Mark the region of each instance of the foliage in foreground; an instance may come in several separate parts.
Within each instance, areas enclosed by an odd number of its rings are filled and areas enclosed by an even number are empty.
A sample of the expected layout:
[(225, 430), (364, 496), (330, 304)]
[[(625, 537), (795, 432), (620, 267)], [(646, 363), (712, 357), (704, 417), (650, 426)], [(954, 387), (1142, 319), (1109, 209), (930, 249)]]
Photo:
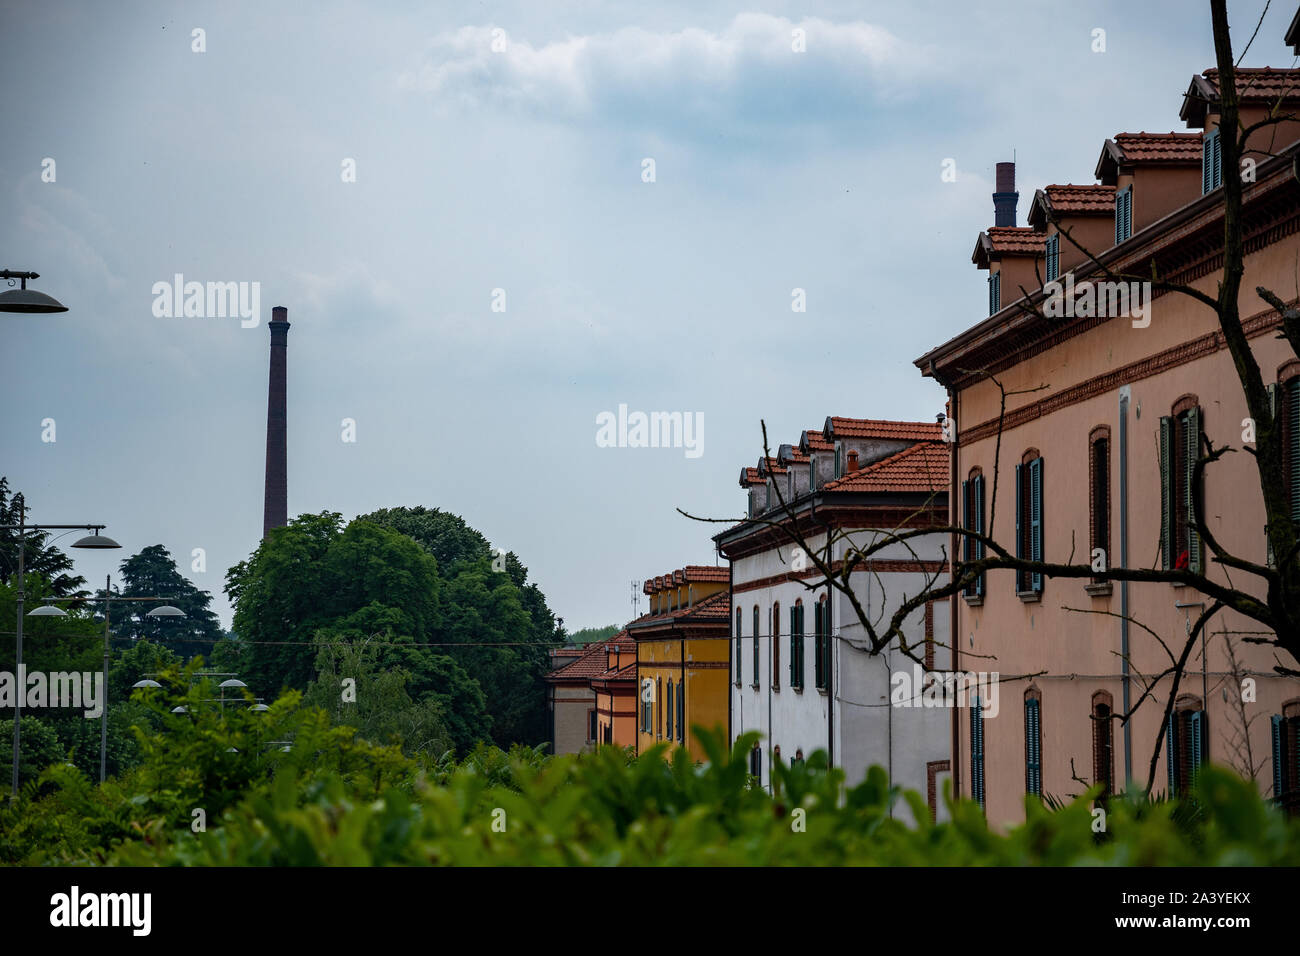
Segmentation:
[[(744, 735), (729, 752), (722, 737), (703, 733), (710, 760), (697, 767), (680, 750), (667, 759), (661, 750), (635, 758), (611, 746), (587, 755), (546, 758), (540, 748), (515, 747), (509, 754), (483, 745), (464, 758), (412, 759), (393, 746), (374, 747), (288, 694), (262, 715), (241, 709), (201, 710), (200, 691), (191, 692), (192, 715), (171, 715), (173, 700), (152, 702), (161, 730), (139, 729), (142, 765), (99, 788), (75, 768), (55, 764), (25, 788), (16, 807), (0, 809), (0, 859), (10, 863), (154, 865), (368, 865), (395, 864), (541, 865), (1300, 865), (1300, 823), (1288, 821), (1246, 782), (1216, 767), (1202, 771), (1191, 814), (1184, 803), (1111, 800), (1106, 834), (1094, 834), (1092, 803), (1084, 798), (1052, 811), (1030, 800), (1028, 822), (1003, 835), (990, 831), (978, 806), (964, 801), (951, 805), (952, 821), (932, 825), (920, 795), (891, 788), (878, 766), (859, 785), (845, 789), (841, 774), (816, 753), (805, 764), (779, 768), (775, 796), (753, 785), (746, 768), (753, 735)], [(206, 829), (194, 832), (200, 809)]]

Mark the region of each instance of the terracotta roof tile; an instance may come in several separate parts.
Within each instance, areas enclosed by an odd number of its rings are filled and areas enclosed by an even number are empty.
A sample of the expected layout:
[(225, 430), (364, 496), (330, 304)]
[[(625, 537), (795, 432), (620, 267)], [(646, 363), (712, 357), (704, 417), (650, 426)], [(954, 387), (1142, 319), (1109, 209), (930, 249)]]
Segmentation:
[(833, 451), (834, 444), (825, 438), (821, 429), (807, 429), (802, 432), (800, 440), (800, 450), (806, 453), (821, 451)]
[(626, 629), (611, 639), (593, 643), (586, 652), (576, 660), (544, 676), (544, 680), (564, 682), (578, 680), (587, 680), (597, 676), (608, 670), (607, 649), (610, 644), (621, 638), (629, 640)]
[(950, 446), (945, 443), (927, 443), (914, 445), (902, 451), (828, 483), (825, 487), (827, 491), (877, 492), (947, 492), (950, 475)]
[[(1238, 99), (1242, 105), (1259, 105), (1300, 98), (1300, 70), (1265, 68), (1239, 68), (1235, 70)], [(1189, 127), (1204, 127), (1209, 106), (1219, 103), (1219, 70), (1212, 68), (1193, 78), (1187, 90), (1179, 114)]]
[(760, 476), (757, 468), (750, 466), (742, 468), (740, 480), (741, 487), (765, 484), (764, 479)]
[(727, 568), (718, 566), (699, 566), (693, 565), (684, 567), (687, 582), (729, 582), (729, 572)]
[(1115, 187), (1103, 185), (1084, 185), (1062, 184), (1046, 186), (1044, 191), (1054, 211), (1061, 214), (1088, 215), (1092, 214), (1113, 215), (1115, 206)]
[(1201, 134), (1192, 132), (1184, 133), (1173, 132), (1165, 133), (1119, 133), (1113, 139), (1125, 162), (1146, 162), (1201, 163)]
[[(942, 436), (941, 426), (936, 422), (892, 421), (848, 418), (832, 416), (828, 418), (822, 433), (833, 439), (856, 438), (887, 440), (920, 441), (940, 440)], [(830, 443), (828, 450), (834, 446)]]
[(1039, 255), (1043, 253), (1044, 238), (1029, 227), (991, 227), (984, 232), (990, 241), (992, 253), (1000, 255)]
[(702, 600), (692, 606), (678, 609), (669, 612), (643, 615), (629, 624), (629, 629), (659, 622), (687, 618), (694, 620), (728, 620), (729, 594), (724, 590)]
[(760, 475), (769, 474), (785, 474), (786, 468), (780, 463), (776, 457), (768, 456), (769, 457), (759, 459), (757, 471)]

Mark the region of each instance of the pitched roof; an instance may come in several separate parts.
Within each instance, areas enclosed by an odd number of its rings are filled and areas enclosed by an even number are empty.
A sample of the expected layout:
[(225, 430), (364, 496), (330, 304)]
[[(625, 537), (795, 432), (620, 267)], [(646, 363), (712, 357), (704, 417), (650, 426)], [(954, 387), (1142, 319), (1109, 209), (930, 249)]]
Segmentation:
[(621, 638), (628, 639), (626, 629), (607, 641), (594, 642), (584, 654), (576, 660), (545, 675), (544, 679), (548, 681), (565, 682), (588, 680), (599, 675), (608, 670), (607, 652), (608, 646)]
[[(650, 626), (657, 623), (685, 619), (689, 619), (694, 621), (729, 620), (729, 592), (720, 591), (702, 600), (691, 606), (661, 613), (648, 613), (629, 623), (628, 629)], [(726, 569), (719, 569), (725, 573)]]
[(1089, 185), (1055, 184), (1036, 191), (1028, 217), (1029, 224), (1037, 228), (1044, 228), (1052, 216), (1085, 216), (1089, 215), (1110, 216), (1114, 214), (1115, 202), (1115, 187), (1111, 185)]
[(795, 464), (806, 464), (809, 460), (809, 456), (801, 451), (798, 446), (786, 443), (781, 445), (777, 456), (779, 461), (786, 465)]
[(950, 476), (950, 449), (947, 443), (920, 443), (826, 484), (826, 491), (877, 492), (946, 492)]
[(684, 568), (686, 581), (691, 582), (729, 582), (729, 572), (728, 568), (717, 566), (705, 566), (691, 565)]
[(1007, 256), (1041, 256), (1044, 250), (1044, 236), (1030, 227), (1000, 227), (994, 226), (980, 233), (971, 261), (981, 268), (987, 268), (990, 260)]
[(772, 474), (784, 474), (786, 470), (785, 466), (781, 465), (777, 458), (773, 456), (768, 456), (765, 458), (760, 458), (758, 464), (757, 471), (759, 475)]
[(801, 452), (808, 453), (820, 451), (833, 451), (834, 443), (825, 438), (821, 428), (815, 429), (805, 429), (801, 434), (799, 446)]
[[(1290, 100), (1300, 97), (1300, 70), (1265, 68), (1239, 68), (1235, 70), (1238, 103), (1255, 105), (1271, 103), (1281, 100)], [(1211, 68), (1192, 78), (1179, 114), (1189, 128), (1204, 126), (1209, 106), (1219, 104), (1219, 72), (1217, 68)]]
[(757, 468), (752, 466), (742, 467), (739, 484), (743, 487), (766, 484), (764, 480), (760, 475)]
[[(939, 422), (894, 421), (849, 418), (831, 416), (827, 418), (822, 433), (831, 439), (856, 438), (887, 440), (918, 441), (938, 440), (943, 436)], [(833, 448), (833, 444), (828, 444), (828, 449)]]
[(1139, 164), (1200, 166), (1202, 137), (1199, 132), (1140, 133), (1120, 133), (1105, 142), (1095, 170), (1095, 176), (1105, 184), (1114, 185), (1120, 166), (1129, 166)]

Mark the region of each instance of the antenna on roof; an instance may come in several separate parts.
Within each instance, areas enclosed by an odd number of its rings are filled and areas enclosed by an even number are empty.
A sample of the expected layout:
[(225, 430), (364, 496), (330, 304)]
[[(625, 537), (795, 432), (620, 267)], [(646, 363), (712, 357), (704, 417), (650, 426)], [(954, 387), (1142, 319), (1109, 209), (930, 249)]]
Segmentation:
[(642, 587), (642, 582), (630, 580), (631, 592), (631, 600), (633, 612), (632, 618), (635, 620), (639, 615), (639, 600)]

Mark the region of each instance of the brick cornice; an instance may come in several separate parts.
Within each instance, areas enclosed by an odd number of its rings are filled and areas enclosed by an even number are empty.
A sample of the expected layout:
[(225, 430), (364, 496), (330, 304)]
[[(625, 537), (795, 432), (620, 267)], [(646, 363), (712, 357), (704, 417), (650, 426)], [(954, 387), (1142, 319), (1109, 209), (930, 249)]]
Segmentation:
[[(1007, 412), (1002, 423), (1003, 430), (1007, 431), (1033, 420), (1114, 390), (1123, 385), (1143, 380), (1208, 356), (1226, 347), (1222, 331), (1215, 331), (1164, 350), (1146, 358), (1094, 377)], [(1280, 315), (1271, 308), (1242, 321), (1242, 326), (1247, 338), (1253, 339), (1278, 329), (1281, 324)], [(958, 429), (957, 446), (966, 446), (995, 435), (998, 429), (998, 418), (992, 418), (966, 429)]]

